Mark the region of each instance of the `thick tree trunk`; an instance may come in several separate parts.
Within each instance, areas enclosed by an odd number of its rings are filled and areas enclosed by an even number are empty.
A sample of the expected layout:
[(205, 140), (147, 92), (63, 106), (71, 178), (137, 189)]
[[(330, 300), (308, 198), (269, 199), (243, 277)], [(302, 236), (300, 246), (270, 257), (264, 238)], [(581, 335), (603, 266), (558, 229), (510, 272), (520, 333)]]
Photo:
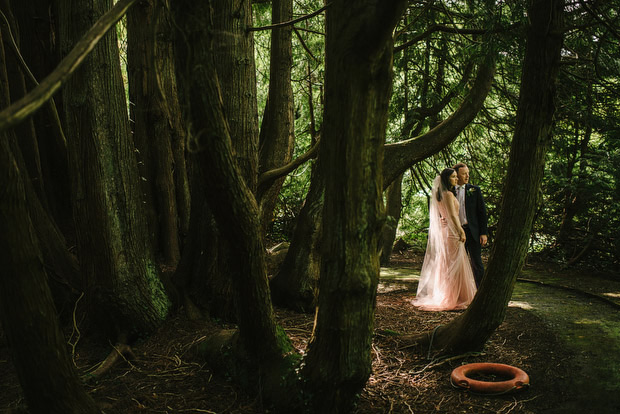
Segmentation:
[[(67, 249), (65, 240), (53, 219), (51, 213), (45, 206), (48, 192), (44, 191), (46, 179), (42, 175), (38, 148), (37, 135), (30, 119), (25, 125), (15, 129), (18, 140), (11, 140), (10, 145), (12, 153), (21, 172), (27, 203), (42, 254), (45, 265), (48, 270), (49, 282), (53, 292), (56, 304), (62, 311), (71, 299), (69, 283), (78, 282), (78, 267), (76, 259)], [(11, 57), (6, 59), (6, 64), (12, 68), (13, 80), (9, 79), (7, 88), (2, 91), (7, 93), (12, 90), (15, 99), (24, 95), (24, 81), (22, 73), (24, 69), (18, 62), (18, 55), (13, 40), (17, 41), (17, 29), (14, 34), (9, 34), (7, 26), (2, 25), (3, 33), (3, 42)], [(12, 16), (9, 10), (5, 9), (8, 3), (0, 7), (9, 20)], [(66, 155), (66, 151), (58, 153), (58, 159)], [(11, 28), (17, 28), (15, 21), (11, 20)], [(26, 150), (27, 156), (23, 155), (22, 149)], [(21, 51), (30, 47), (21, 47)]]
[(313, 398), (311, 403), (316, 412), (333, 413), (348, 412), (371, 372), (371, 348), (374, 320), (376, 289), (379, 277), (379, 241), (384, 218), (382, 194), (382, 148), (384, 143), (392, 78), (392, 32), (404, 9), (406, 1), (352, 3), (342, 0), (332, 2), (326, 12), (326, 87), (324, 133), (321, 140), (321, 164), (326, 182), (323, 221), (322, 257), (319, 301), (314, 332), (302, 373)]
[(52, 414), (76, 414), (101, 412), (83, 388), (67, 352), (65, 339), (60, 330), (53, 301), (46, 280), (46, 275), (26, 205), (24, 190), (15, 161), (10, 155), (6, 134), (0, 135), (0, 186), (4, 189), (0, 200), (0, 261), (3, 267), (0, 278), (0, 313), (3, 329), (10, 345), (18, 376), (31, 413)]
[(171, 27), (167, 10), (160, 6), (156, 8), (154, 0), (141, 2), (129, 11), (127, 17), (129, 94), (133, 136), (138, 150), (147, 215), (149, 219), (149, 235), (155, 251), (161, 255), (166, 264), (176, 266), (180, 256), (180, 233), (181, 227), (179, 221), (186, 222), (189, 209), (189, 196), (185, 161), (183, 157), (175, 157), (175, 152), (184, 153), (185, 139), (185, 131), (181, 122), (174, 70), (174, 57), (172, 48)]
[[(439, 328), (434, 336), (433, 346), (450, 353), (477, 350), (481, 349), (496, 328), (503, 322), (507, 306), (512, 294), (516, 278), (524, 263), (537, 204), (538, 191), (542, 180), (546, 153), (551, 140), (551, 128), (554, 111), (555, 83), (559, 67), (563, 28), (563, 0), (534, 0), (531, 4), (528, 15), (530, 23), (527, 38), (527, 48), (524, 62), (520, 100), (517, 112), (516, 125), (501, 205), (499, 224), (487, 272), (476, 296), (466, 312), (448, 324)], [(431, 337), (430, 333), (419, 339), (424, 344)]]
[[(214, 54), (217, 76), (221, 90), (220, 96), (227, 119), (228, 128), (240, 176), (253, 194), (256, 190), (258, 175), (258, 123), (256, 93), (256, 80), (252, 33), (247, 30), (251, 25), (251, 2), (238, 4), (231, 1), (219, 0), (209, 6), (199, 5), (214, 21), (202, 21), (203, 26), (210, 26), (213, 31), (208, 36), (212, 43), (207, 52), (203, 52), (204, 43), (201, 38), (190, 39), (188, 44), (179, 38), (176, 44), (176, 52), (186, 53), (184, 58), (177, 61), (177, 70), (180, 78), (192, 79), (191, 71), (195, 70), (186, 59), (189, 53), (195, 54), (205, 53)], [(188, 263), (184, 257), (182, 271), (193, 267), (193, 273), (176, 273), (175, 278), (182, 286), (199, 288), (193, 290), (194, 300), (208, 304), (208, 309), (211, 314), (225, 320), (235, 321), (236, 314), (231, 282), (240, 276), (238, 243), (228, 235), (229, 230), (211, 216), (221, 203), (206, 185), (212, 178), (209, 166), (205, 168), (203, 154), (198, 154), (208, 143), (202, 138), (203, 130), (197, 130), (195, 121), (204, 115), (197, 114), (191, 117), (193, 137), (188, 144), (189, 151), (194, 153), (190, 165), (196, 175), (192, 180), (192, 197), (200, 197), (210, 205), (206, 209), (199, 199), (193, 204), (191, 230), (194, 234), (188, 239), (195, 244), (186, 250), (193, 256), (194, 263)], [(190, 81), (186, 86), (193, 85)]]
[[(109, 336), (124, 332), (131, 334), (148, 332), (158, 327), (168, 314), (169, 301), (163, 289), (148, 241), (135, 150), (129, 127), (124, 90), (121, 75), (116, 33), (114, 29), (106, 34), (67, 83), (63, 91), (67, 122), (67, 134), (78, 245), (78, 254), (85, 284), (89, 289), (86, 296), (94, 305), (92, 309), (101, 329), (109, 328)], [(111, 0), (64, 1), (60, 13), (61, 29), (61, 44), (69, 49), (98, 17), (112, 6)]]
[[(10, 345), (18, 376), (31, 413), (61, 414), (96, 413), (100, 412), (95, 403), (82, 387), (66, 349), (66, 342), (59, 328), (56, 312), (46, 280), (45, 270), (30, 217), (25, 195), (24, 184), (15, 160), (9, 148), (9, 141), (15, 141), (14, 131), (0, 133), (0, 189), (0, 261), (2, 268), (0, 275), (0, 314), (3, 329)], [(8, 83), (3, 63), (0, 67), (0, 108), (8, 105)], [(5, 62), (2, 36), (0, 32), (0, 62)]]
[[(293, 65), (292, 52), (292, 25), (272, 30), (271, 37), (270, 75), (269, 92), (259, 139), (260, 157), (260, 167), (259, 174), (284, 165), (291, 161), (294, 147), (294, 124), (293, 93), (291, 83), (291, 70)], [(285, 177), (278, 179), (265, 189), (259, 188), (258, 197), (263, 227), (265, 233), (271, 223), (276, 202)], [(272, 24), (293, 20), (293, 0), (272, 0)]]
[[(234, 265), (227, 273), (220, 276), (230, 278), (234, 287), (234, 296), (240, 305), (237, 316), (241, 341), (245, 350), (255, 363), (278, 360), (282, 357), (282, 343), (278, 342), (278, 335), (268, 287), (265, 260), (265, 250), (262, 242), (259, 210), (252, 191), (256, 178), (250, 152), (237, 152), (234, 148), (247, 149), (258, 149), (242, 140), (251, 141), (251, 135), (237, 135), (232, 140), (232, 133), (251, 132), (252, 106), (239, 100), (248, 100), (248, 89), (241, 86), (242, 77), (247, 79), (246, 66), (249, 62), (233, 58), (231, 51), (220, 50), (225, 44), (232, 48), (232, 52), (248, 53), (247, 45), (221, 43), (226, 39), (246, 43), (238, 37), (248, 36), (246, 30), (248, 21), (232, 29), (230, 19), (225, 25), (220, 21), (233, 10), (227, 10), (232, 4), (220, 1), (219, 8), (212, 8), (200, 2), (186, 0), (175, 2), (173, 7), (174, 18), (177, 24), (178, 52), (177, 58), (182, 95), (188, 123), (193, 126), (194, 135), (190, 139), (190, 148), (196, 152), (197, 166), (203, 170), (202, 177), (206, 180), (205, 197), (219, 229), (227, 230), (217, 235), (230, 246), (235, 246), (236, 254)], [(237, 103), (236, 110), (224, 111), (227, 107), (223, 100), (224, 93), (219, 84), (228, 84), (227, 92), (235, 95), (231, 100)], [(220, 75), (220, 66), (214, 63), (225, 57), (230, 64), (223, 81)], [(237, 15), (248, 16), (251, 12), (249, 3), (245, 3)], [(250, 185), (246, 183), (245, 175), (252, 172), (249, 179)], [(225, 31), (214, 30), (214, 24)], [(240, 145), (235, 147), (233, 141), (239, 141)], [(224, 113), (230, 114), (229, 118), (224, 118)]]

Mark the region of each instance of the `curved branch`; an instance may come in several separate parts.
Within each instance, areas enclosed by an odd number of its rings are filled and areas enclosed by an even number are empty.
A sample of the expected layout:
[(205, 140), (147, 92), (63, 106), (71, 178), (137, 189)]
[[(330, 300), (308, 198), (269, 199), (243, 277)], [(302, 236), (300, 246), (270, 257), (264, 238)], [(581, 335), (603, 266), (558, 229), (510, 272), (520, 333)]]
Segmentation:
[[(15, 41), (11, 27), (7, 17), (1, 10), (0, 15), (7, 27), (7, 33), (10, 45), (22, 70), (26, 76), (32, 83), (35, 87), (40, 84), (28, 66)], [(59, 138), (65, 147), (66, 145), (66, 139), (58, 113), (56, 105), (53, 98), (49, 98), (48, 108), (51, 119), (54, 121), (54, 126)]]
[(433, 25), (424, 32), (414, 37), (406, 42), (394, 47), (393, 52), (395, 54), (418, 42), (423, 40), (432, 34), (436, 32), (451, 33), (463, 35), (482, 35), (492, 33), (500, 33), (509, 31), (521, 26), (519, 22), (506, 27), (502, 27), (495, 29), (490, 29), (460, 28), (453, 26), (449, 26), (438, 24)]
[(80, 40), (71, 51), (60, 63), (57, 68), (29, 93), (5, 109), (0, 114), (0, 132), (16, 126), (30, 116), (49, 100), (76, 70), (100, 40), (107, 32), (127, 11), (137, 0), (121, 0), (98, 20)]
[(306, 20), (315, 16), (321, 13), (327, 9), (330, 5), (330, 2), (323, 7), (310, 14), (302, 16), (296, 19), (267, 26), (257, 27), (252, 27), (248, 29), (249, 32), (256, 31), (269, 30), (284, 27)]
[(449, 117), (434, 128), (422, 135), (400, 142), (385, 145), (384, 159), (383, 184), (384, 190), (394, 180), (408, 168), (415, 163), (437, 153), (451, 143), (459, 134), (475, 117), (481, 108), (491, 88), (495, 72), (495, 53), (491, 50), (482, 63), (470, 92), (465, 98), (459, 108)]
[(259, 199), (261, 194), (269, 188), (274, 181), (281, 177), (286, 175), (311, 158), (315, 158), (318, 151), (320, 140), (317, 141), (308, 151), (284, 166), (267, 171), (261, 174), (258, 179), (258, 189), (257, 194)]

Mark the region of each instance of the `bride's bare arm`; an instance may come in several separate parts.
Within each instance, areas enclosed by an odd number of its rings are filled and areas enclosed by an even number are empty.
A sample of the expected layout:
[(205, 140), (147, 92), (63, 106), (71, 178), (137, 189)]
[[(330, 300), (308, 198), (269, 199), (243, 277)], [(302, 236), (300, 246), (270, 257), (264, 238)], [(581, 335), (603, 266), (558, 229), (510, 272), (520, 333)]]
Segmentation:
[(465, 241), (466, 237), (465, 233), (460, 223), (458, 211), (458, 202), (455, 196), (450, 192), (445, 192), (446, 209), (449, 216), (449, 224), (455, 231), (459, 236), (461, 241)]

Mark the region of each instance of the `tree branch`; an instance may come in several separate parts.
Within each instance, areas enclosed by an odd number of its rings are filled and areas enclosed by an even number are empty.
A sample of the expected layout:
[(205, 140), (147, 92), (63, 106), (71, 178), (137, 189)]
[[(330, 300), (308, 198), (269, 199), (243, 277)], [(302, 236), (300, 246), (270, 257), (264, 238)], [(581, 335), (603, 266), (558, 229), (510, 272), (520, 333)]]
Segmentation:
[(327, 9), (330, 5), (330, 2), (328, 4), (314, 12), (310, 14), (285, 22), (283, 22), (267, 26), (257, 27), (252, 27), (247, 30), (251, 32), (254, 31), (258, 31), (269, 30), (283, 27), (291, 25), (313, 17), (321, 13)]
[(475, 117), (481, 108), (491, 88), (495, 72), (495, 54), (491, 50), (480, 67), (472, 88), (459, 107), (452, 115), (425, 134), (400, 142), (385, 145), (384, 159), (383, 184), (385, 190), (391, 182), (413, 164), (438, 152), (452, 142), (458, 135)]
[[(28, 66), (15, 41), (11, 27), (11, 26), (5, 14), (0, 9), (0, 15), (3, 19), (7, 27), (7, 32), (11, 48), (16, 56), (18, 62), (23, 72), (35, 87), (40, 84)], [(58, 113), (56, 105), (53, 98), (50, 98), (48, 106), (49, 113), (53, 121), (60, 140), (66, 147), (66, 139)]]
[(77, 69), (100, 40), (107, 32), (128, 10), (137, 0), (121, 0), (101, 17), (97, 21), (80, 40), (71, 51), (60, 63), (57, 68), (29, 93), (5, 109), (0, 114), (0, 132), (16, 126), (30, 116), (49, 100)]
[(481, 35), (491, 33), (498, 33), (511, 30), (521, 25), (517, 23), (505, 28), (500, 28), (492, 30), (484, 29), (473, 29), (461, 28), (437, 24), (433, 25), (424, 32), (418, 35), (406, 42), (395, 47), (394, 48), (394, 54), (395, 54), (420, 41), (426, 38), (436, 32), (451, 33), (463, 35), (467, 34), (474, 35)]
[(258, 179), (258, 192), (259, 196), (256, 198), (260, 198), (260, 194), (265, 191), (276, 180), (281, 177), (286, 175), (311, 158), (315, 158), (318, 151), (320, 140), (316, 140), (318, 141), (305, 153), (284, 166), (267, 171), (260, 175)]

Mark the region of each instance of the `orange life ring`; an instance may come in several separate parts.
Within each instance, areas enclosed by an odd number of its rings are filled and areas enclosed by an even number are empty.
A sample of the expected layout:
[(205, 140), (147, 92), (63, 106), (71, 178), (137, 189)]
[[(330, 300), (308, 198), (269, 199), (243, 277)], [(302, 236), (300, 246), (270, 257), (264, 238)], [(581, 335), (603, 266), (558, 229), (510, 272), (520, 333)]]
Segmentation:
[[(529, 376), (522, 370), (516, 367), (504, 364), (496, 363), (473, 363), (460, 366), (453, 370), (451, 374), (451, 381), (453, 385), (471, 390), (473, 392), (489, 394), (500, 394), (518, 390), (529, 386)], [(494, 374), (510, 379), (503, 381), (481, 381), (470, 378), (471, 374)]]

